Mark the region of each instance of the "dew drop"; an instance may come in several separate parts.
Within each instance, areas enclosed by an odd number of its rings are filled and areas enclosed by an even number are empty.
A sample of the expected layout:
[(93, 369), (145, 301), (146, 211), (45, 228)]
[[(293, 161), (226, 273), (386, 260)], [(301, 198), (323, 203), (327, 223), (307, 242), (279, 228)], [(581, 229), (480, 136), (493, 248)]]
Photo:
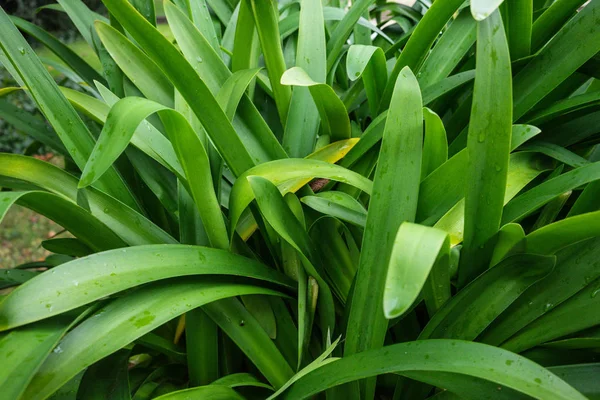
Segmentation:
[(483, 142), (485, 141), (485, 135), (484, 133), (480, 133), (478, 136), (478, 142), (482, 143)]
[(62, 348), (60, 346), (60, 345), (56, 347), (53, 351), (53, 353), (55, 353), (59, 354), (63, 352)]
[(21, 54), (25, 54), (25, 49), (23, 47), (19, 47), (18, 49), (20, 53)]

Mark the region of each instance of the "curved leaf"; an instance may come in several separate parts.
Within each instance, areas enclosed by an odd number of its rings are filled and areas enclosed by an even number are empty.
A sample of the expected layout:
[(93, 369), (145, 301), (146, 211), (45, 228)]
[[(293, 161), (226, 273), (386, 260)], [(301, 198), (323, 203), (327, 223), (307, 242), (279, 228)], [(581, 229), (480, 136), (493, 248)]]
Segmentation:
[[(421, 95), (417, 80), (411, 70), (406, 66), (398, 76), (383, 135), (381, 151), (375, 173), (373, 193), (371, 198), (358, 269), (356, 274), (352, 300), (349, 312), (345, 350), (345, 354), (351, 354), (382, 346), (387, 328), (387, 322), (383, 313), (383, 299), (386, 275), (394, 242), (394, 236), (403, 221), (414, 222), (416, 214), (421, 170), (421, 160), (423, 137), (423, 120)], [(398, 181), (398, 176), (402, 176), (402, 180)]]
[(302, 202), (315, 210), (351, 223), (364, 228), (366, 223), (367, 211), (355, 198), (343, 192), (335, 191), (327, 191), (325, 192), (316, 194), (315, 196), (305, 196), (301, 198)]
[(213, 384), (213, 385), (198, 387), (176, 391), (154, 398), (157, 400), (189, 400), (196, 399), (225, 400), (241, 400), (245, 399), (234, 390), (226, 386), (222, 386)]
[(383, 91), (387, 82), (387, 69), (385, 55), (381, 47), (361, 45), (353, 45), (349, 48), (346, 60), (346, 68), (349, 79), (353, 81), (361, 77), (363, 81), (372, 117), (376, 116)]
[(178, 276), (224, 274), (264, 280), (288, 287), (293, 287), (283, 275), (252, 260), (225, 251), (197, 246), (177, 245), (152, 245), (113, 250), (74, 260), (54, 268), (23, 284), (0, 303), (0, 331), (56, 315), (126, 289), (145, 283)]
[[(408, 222), (404, 222), (398, 230), (392, 250), (383, 296), (383, 310), (386, 318), (390, 319), (402, 316), (413, 304), (421, 292), (428, 278), (435, 278), (429, 290), (433, 289), (432, 297), (436, 300), (434, 310), (438, 308), (450, 297), (449, 261), (450, 243), (447, 233), (438, 229), (419, 225)], [(437, 260), (446, 256), (446, 263), (439, 265), (437, 273), (431, 273)]]
[(552, 256), (545, 256), (526, 254), (520, 254), (508, 258), (485, 272), (460, 291), (437, 312), (419, 335), (419, 339), (438, 338), (450, 338), (468, 340), (473, 340), (504, 310), (508, 307), (529, 287), (549, 274), (555, 265), (556, 258)]
[[(478, 24), (476, 73), (471, 116), (469, 124), (467, 149), (468, 157), (468, 168), (465, 201), (464, 243), (459, 266), (458, 282), (461, 287), (483, 271), (489, 261), (486, 246), (487, 242), (500, 228), (508, 172), (509, 154), (511, 149), (512, 103), (512, 78), (509, 52), (500, 11), (495, 11), (488, 18)], [(470, 4), (475, 15), (484, 15), (482, 19), (487, 17), (486, 13), (494, 10), (500, 4), (495, 2), (492, 8), (480, 8), (479, 3), (490, 3), (490, 0), (475, 0)]]
[[(129, 245), (160, 243), (176, 243), (175, 239), (165, 232), (142, 215), (110, 196), (94, 188), (85, 188), (85, 194), (88, 200), (91, 213), (121, 238)], [(21, 180), (38, 186), (58, 195), (62, 196), (76, 204), (78, 196), (77, 179), (68, 173), (53, 165), (34, 158), (0, 152), (0, 175)]]
[(104, 224), (89, 212), (61, 196), (46, 192), (38, 191), (29, 191), (27, 192), (0, 192), (0, 222), (9, 208), (16, 202), (41, 214), (52, 220), (70, 232), (90, 248), (97, 251), (107, 250), (116, 248), (125, 247), (126, 243)]
[(538, 399), (551, 400), (582, 400), (586, 398), (552, 373), (527, 359), (507, 351), (478, 343), (450, 340), (427, 340), (391, 345), (380, 349), (363, 352), (334, 361), (320, 367), (298, 380), (282, 395), (282, 399), (301, 399), (309, 397), (333, 386), (363, 378), (391, 372), (401, 373), (405, 371), (434, 371), (459, 373), (487, 380), (513, 389)]
[(248, 285), (225, 283), (207, 279), (203, 282), (188, 278), (183, 281), (171, 281), (167, 284), (159, 283), (145, 287), (111, 302), (68, 333), (42, 365), (26, 390), (24, 397), (33, 400), (44, 399), (86, 367), (123, 347), (157, 327), (187, 311), (214, 301), (243, 294), (266, 294), (277, 295), (278, 293), (271, 290)]
[(281, 78), (281, 84), (305, 87), (308, 87), (321, 117), (321, 124), (324, 134), (330, 135), (332, 139), (336, 141), (350, 138), (351, 134), (350, 123), (347, 111), (343, 103), (335, 93), (332, 87), (324, 83), (320, 83), (313, 81), (309, 75), (300, 67), (294, 67), (284, 72)]
[(169, 107), (173, 106), (173, 101), (174, 91), (172, 83), (168, 80), (155, 63), (137, 47), (124, 35), (108, 24), (99, 21), (95, 23), (95, 28), (102, 43), (110, 54), (119, 67), (131, 81), (149, 99)]
[(350, 184), (370, 194), (372, 189), (372, 181), (354, 172), (340, 166), (322, 161), (307, 159), (290, 159), (286, 160), (279, 160), (259, 165), (247, 171), (237, 179), (232, 189), (229, 202), (231, 236), (243, 212), (252, 201), (254, 196), (247, 180), (247, 176), (260, 176), (266, 178), (279, 187), (280, 191), (284, 194), (290, 191), (294, 192), (316, 177), (330, 179)]

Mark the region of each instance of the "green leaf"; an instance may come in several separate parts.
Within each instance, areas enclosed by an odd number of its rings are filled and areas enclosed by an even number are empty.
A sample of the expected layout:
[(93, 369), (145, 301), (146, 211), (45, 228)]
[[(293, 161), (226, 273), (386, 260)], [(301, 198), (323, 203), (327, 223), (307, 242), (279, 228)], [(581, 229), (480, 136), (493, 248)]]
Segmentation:
[(59, 224), (80, 240), (82, 245), (97, 251), (107, 250), (126, 246), (126, 243), (102, 222), (88, 211), (78, 206), (75, 202), (67, 200), (63, 196), (41, 191), (30, 191), (18, 192), (0, 192), (0, 222), (10, 207), (16, 202), (45, 216)]
[(574, 96), (558, 101), (549, 106), (526, 117), (529, 123), (536, 125), (544, 123), (561, 116), (575, 111), (586, 110), (590, 108), (594, 108), (600, 104), (600, 91), (593, 91), (591, 92)]
[(529, 56), (531, 52), (531, 38), (533, 18), (533, 2), (529, 0), (506, 0), (503, 5), (502, 16), (504, 21), (512, 60), (517, 60)]
[(254, 376), (248, 373), (237, 373), (225, 376), (212, 383), (215, 385), (220, 385), (229, 387), (233, 388), (238, 387), (243, 387), (247, 386), (258, 387), (272, 390), (271, 386), (260, 381)]
[(362, 227), (366, 226), (367, 212), (363, 205), (358, 202), (355, 198), (343, 192), (337, 191), (328, 191), (319, 193), (314, 196), (305, 196), (301, 198), (302, 202), (313, 209), (327, 215), (329, 215)]
[[(359, 268), (357, 272), (348, 322), (345, 354), (351, 354), (382, 346), (388, 322), (383, 315), (383, 296), (385, 285), (385, 278), (394, 242), (394, 236), (403, 221), (413, 222), (416, 215), (421, 169), (421, 157), (423, 138), (423, 120), (421, 94), (416, 78), (409, 68), (405, 68), (398, 76), (383, 135), (381, 151), (375, 173), (373, 193), (371, 198), (360, 258)], [(402, 182), (397, 180), (398, 176), (403, 176)]]
[[(465, 195), (465, 210), (464, 241), (459, 268), (459, 286), (464, 285), (480, 273), (485, 267), (487, 261), (484, 246), (500, 227), (508, 170), (509, 156), (511, 144), (511, 113), (512, 107), (510, 58), (500, 12), (496, 11), (488, 18), (478, 23), (477, 64), (471, 117), (469, 127), (467, 150), (468, 156), (468, 171)], [(483, 14), (487, 11), (472, 3), (474, 15)]]
[(72, 0), (57, 0), (62, 9), (69, 15), (69, 17), (90, 48), (95, 49), (95, 42), (94, 38), (95, 34), (93, 27), (94, 21), (99, 20), (108, 23), (107, 19), (99, 14), (93, 12), (87, 7), (85, 3)]
[[(450, 241), (447, 233), (438, 229), (419, 225), (407, 222), (403, 222), (398, 230), (392, 250), (383, 296), (383, 310), (386, 318), (390, 319), (402, 316), (413, 304), (421, 292), (428, 278), (439, 278), (430, 287), (434, 292), (433, 297), (435, 306), (434, 310), (438, 308), (450, 297), (450, 283), (448, 267), (448, 260), (450, 249)], [(441, 275), (432, 273), (437, 260), (446, 256), (446, 264), (439, 265)]]
[(55, 54), (90, 86), (93, 87), (94, 81), (105, 82), (100, 74), (82, 58), (52, 35), (39, 27), (27, 21), (17, 17), (11, 16), (11, 20), (17, 28), (34, 37)]
[(300, 256), (307, 273), (319, 283), (319, 300), (321, 323), (321, 330), (324, 338), (329, 338), (335, 328), (335, 313), (333, 297), (329, 286), (324, 279), (325, 275), (319, 254), (307, 233), (286, 203), (276, 186), (264, 177), (250, 175), (246, 178), (256, 198), (259, 209), (266, 222), (274, 229), (277, 234), (297, 251)]
[[(310, 77), (317, 82), (325, 82), (327, 70), (326, 61), (326, 45), (322, 3), (318, 0), (303, 0), (301, 4), (297, 49), (296, 56), (296, 66), (305, 70)], [(313, 151), (319, 127), (319, 113), (308, 89), (303, 87), (294, 87), (292, 93), (289, 112), (287, 117), (283, 139), (283, 145), (287, 153), (292, 157), (304, 157)]]
[[(567, 247), (556, 254), (557, 259), (556, 268), (544, 279), (532, 286), (515, 301), (504, 313), (500, 315), (488, 329), (478, 340), (493, 345), (499, 345), (532, 322), (573, 296), (599, 277), (600, 272), (597, 267), (599, 239), (592, 239)], [(567, 325), (571, 325), (570, 321)]]
[(218, 355), (219, 351), (218, 338), (218, 328), (216, 324), (200, 307), (185, 314), (186, 351), (188, 371), (190, 379), (190, 386), (200, 386), (209, 384), (215, 381), (219, 376), (219, 362)]
[(469, 71), (461, 72), (441, 80), (422, 89), (423, 103), (424, 105), (428, 105), (443, 95), (457, 88), (474, 79), (475, 75), (475, 70), (471, 70)]
[(128, 377), (128, 362), (131, 351), (127, 349), (122, 349), (101, 360), (87, 368), (82, 378), (77, 394), (78, 397), (93, 400), (99, 400), (104, 399), (109, 395), (111, 399), (118, 400), (127, 400), (131, 399)]
[(521, 150), (526, 151), (535, 151), (546, 155), (569, 166), (577, 168), (589, 164), (588, 160), (562, 147), (555, 144), (541, 141), (536, 141), (521, 147)]
[(343, 103), (335, 93), (332, 87), (324, 83), (320, 83), (313, 81), (309, 75), (301, 67), (293, 67), (285, 72), (281, 77), (281, 84), (286, 85), (300, 86), (308, 88), (317, 107), (321, 118), (321, 125), (324, 134), (331, 136), (332, 140), (336, 141), (350, 138), (351, 134), (350, 122), (348, 117), (348, 113)]
[[(543, 172), (546, 170), (542, 165), (535, 165), (539, 158), (533, 153), (519, 152), (511, 154), (508, 170), (507, 183), (503, 203), (506, 204)], [(444, 230), (450, 234), (452, 246), (463, 242), (464, 222), (464, 198), (458, 202), (441, 218), (433, 226)]]
[(0, 272), (0, 288), (4, 289), (8, 287), (17, 286), (31, 279), (40, 273), (28, 270), (12, 269), (2, 269)]
[(352, 171), (334, 164), (322, 161), (307, 159), (289, 159), (287, 160), (280, 160), (262, 164), (247, 171), (237, 179), (231, 191), (229, 207), (230, 235), (233, 234), (243, 212), (253, 200), (254, 196), (246, 177), (259, 176), (266, 178), (279, 187), (280, 191), (284, 194), (288, 192), (298, 190), (312, 179), (317, 177), (330, 179), (350, 184), (368, 193), (372, 191), (372, 181)]
[(242, 276), (269, 281), (284, 286), (293, 287), (283, 275), (259, 263), (225, 251), (203, 247), (182, 245), (155, 245), (153, 246), (136, 246), (131, 248), (114, 250), (74, 260), (54, 268), (23, 284), (0, 303), (0, 330), (5, 330), (62, 313), (114, 293), (145, 283), (173, 277), (194, 275), (215, 274)]
[(140, 15), (136, 11), (126, 0), (106, 0), (105, 4), (109, 10), (140, 45), (147, 54), (159, 67), (171, 81), (192, 109), (206, 130), (218, 150), (234, 173), (238, 175), (255, 164), (221, 108), (205, 83), (199, 79), (197, 73), (176, 48), (157, 30)]
[[(250, 312), (238, 301), (234, 299), (225, 300), (206, 305), (204, 309), (207, 313), (256, 366), (272, 385), (277, 388), (283, 385), (293, 374), (292, 369), (276, 346)], [(262, 294), (273, 294), (265, 290)], [(261, 294), (257, 292), (253, 294)]]
[(46, 398), (81, 370), (112, 353), (168, 321), (187, 311), (217, 300), (244, 294), (279, 294), (271, 290), (248, 285), (225, 283), (207, 279), (201, 281), (187, 278), (183, 281), (179, 280), (171, 281), (167, 284), (161, 283), (150, 285), (115, 300), (108, 304), (67, 334), (42, 365), (25, 392), (24, 397), (33, 400)]
[(279, 32), (277, 3), (273, 0), (241, 0), (247, 2), (248, 7), (252, 10), (256, 27), (260, 41), (264, 59), (272, 89), (280, 120), (284, 126), (286, 121), (291, 99), (291, 88), (287, 87), (281, 82), (282, 76), (286, 68), (281, 45)]
[(225, 223), (222, 217), (219, 204), (213, 189), (208, 157), (202, 143), (185, 118), (180, 113), (152, 101), (141, 98), (127, 97), (118, 101), (112, 108), (106, 120), (103, 130), (84, 170), (78, 186), (85, 187), (94, 182), (117, 158), (126, 147), (139, 124), (151, 114), (158, 112), (162, 119), (168, 134), (174, 143), (175, 150), (183, 167), (189, 188), (198, 208), (211, 245), (220, 248), (229, 248)]
[(423, 111), (425, 127), (425, 131), (423, 149), (423, 154), (421, 174), (421, 181), (432, 172), (448, 160), (448, 148), (445, 128), (442, 121), (438, 115), (430, 109), (425, 107)]
[(424, 89), (448, 77), (475, 42), (476, 38), (476, 22), (467, 10), (463, 10), (450, 24), (444, 32), (421, 67), (418, 77), (419, 83)]
[(176, 391), (157, 397), (154, 399), (167, 400), (187, 400), (196, 398), (200, 398), (214, 400), (243, 400), (244, 398), (235, 391), (227, 386), (215, 385), (206, 386)]
[(70, 318), (62, 316), (36, 323), (29, 326), (12, 331), (0, 339), (0, 359), (7, 367), (0, 370), (0, 383), (3, 395), (7, 399), (19, 399), (35, 373), (45, 359), (68, 328), (71, 322)]
[[(568, 400), (582, 399), (586, 398), (552, 373), (525, 358), (498, 348), (476, 343), (452, 340), (427, 340), (391, 345), (380, 349), (372, 350), (345, 357), (322, 366), (298, 380), (282, 395), (282, 399), (292, 399), (305, 398), (337, 385), (363, 378), (391, 372), (401, 373), (405, 371), (434, 371), (458, 373), (483, 379), (511, 388), (538, 399), (557, 400)], [(462, 354), (457, 359), (457, 354)]]
[[(214, 96), (218, 96), (221, 88), (230, 77), (231, 73), (220, 57), (214, 50), (209, 43), (183, 13), (169, 2), (165, 2), (165, 12), (175, 36), (185, 58), (194, 70), (193, 80), (200, 78)], [(237, 116), (232, 122), (238, 137), (232, 137), (232, 142), (221, 147), (217, 142), (223, 140), (214, 136), (206, 126), (207, 121), (199, 115), (199, 119), (204, 126), (216, 147), (220, 151), (232, 152), (230, 147), (240, 140), (254, 162), (259, 163), (287, 157), (285, 152), (248, 96), (243, 96), (237, 108)], [(177, 81), (175, 77), (170, 77), (196, 114), (204, 112), (204, 104), (193, 97), (191, 101), (187, 96), (193, 96), (188, 90), (185, 94), (180, 85), (190, 85), (183, 80)], [(234, 71), (258, 67), (258, 63), (235, 67)], [(231, 166), (230, 160), (222, 154), (223, 158)], [(244, 2), (239, 7), (244, 8)], [(155, 56), (160, 58), (160, 52)], [(162, 66), (170, 69), (174, 67)], [(247, 17), (252, 21), (252, 16)], [(224, 103), (220, 103), (222, 109)]]
[(68, 157), (69, 154), (55, 132), (45, 123), (40, 119), (7, 101), (0, 100), (0, 118), (7, 123), (15, 127), (16, 129), (25, 134), (53, 149), (59, 153)]
[(387, 71), (385, 55), (382, 49), (375, 46), (353, 45), (349, 48), (346, 60), (346, 68), (349, 79), (353, 81), (361, 77), (364, 84), (365, 90), (369, 104), (369, 107), (372, 117), (376, 116), (383, 91), (387, 82)]
[(94, 251), (80, 240), (73, 238), (56, 238), (54, 239), (44, 240), (41, 244), (43, 248), (51, 252), (59, 254), (63, 254), (76, 257), (80, 257), (90, 255)]
[(473, 17), (476, 21), (480, 22), (486, 19), (492, 15), (498, 8), (503, 2), (503, 0), (473, 0), (470, 7)]
[(393, 92), (396, 80), (402, 69), (407, 66), (414, 72), (418, 72), (433, 43), (437, 39), (440, 32), (454, 14), (463, 3), (463, 0), (449, 0), (445, 1), (434, 2), (417, 25), (397, 60), (389, 77), (385, 92), (382, 97), (382, 101), (379, 109), (382, 111), (389, 107)]
[(503, 224), (521, 219), (561, 194), (587, 183), (600, 179), (600, 162), (595, 162), (568, 172), (544, 182), (518, 196), (506, 205), (502, 218)]
[[(74, 161), (80, 168), (84, 167), (87, 158), (91, 152), (94, 144), (92, 135), (79, 116), (59, 90), (53, 79), (37, 57), (32, 49), (12, 23), (4, 11), (0, 9), (0, 57), (3, 63), (22, 86), (26, 86), (30, 94), (38, 106), (55, 130)], [(114, 169), (110, 169), (104, 178), (98, 183), (98, 187), (137, 210), (137, 203), (121, 178)]]
[(137, 47), (124, 35), (112, 27), (108, 24), (101, 22), (96, 22), (94, 25), (99, 37), (106, 49), (122, 71), (131, 81), (149, 99), (155, 101), (168, 107), (173, 107), (173, 102), (174, 92), (173, 85), (165, 76), (156, 64)]
[(600, 395), (600, 387), (598, 383), (594, 378), (600, 371), (600, 363), (595, 363), (593, 364), (567, 365), (551, 367), (549, 370), (563, 380), (575, 388), (582, 394), (590, 399), (597, 399)]
[[(600, 27), (596, 20), (600, 4), (593, 2), (582, 9), (577, 15), (564, 25), (561, 29), (552, 39), (513, 79), (513, 97), (514, 107), (513, 116), (515, 120), (521, 117), (566, 79), (595, 54), (600, 51)], [(585, 40), (580, 39), (585, 36)]]
[(353, 3), (349, 10), (335, 27), (335, 29), (331, 32), (329, 41), (327, 43), (327, 72), (330, 72), (338, 60), (342, 52), (343, 47), (352, 31), (364, 12), (372, 2), (372, 0), (358, 0)]
[(514, 352), (521, 352), (542, 343), (560, 338), (594, 326), (600, 323), (598, 308), (599, 281), (597, 280), (592, 282), (583, 289), (561, 304), (546, 313), (528, 325), (501, 345), (504, 348)]
[(584, 0), (557, 0), (550, 5), (535, 21), (532, 28), (532, 50), (535, 51), (539, 50), (564, 24), (568, 19), (572, 17), (577, 10), (587, 1)]
[(555, 264), (556, 258), (552, 256), (546, 256), (527, 254), (519, 254), (506, 259), (485, 272), (460, 291), (437, 312), (420, 334), (419, 339), (438, 338), (448, 338), (468, 340), (473, 340), (489, 326), (494, 320), (499, 315), (517, 299), (523, 291), (550, 273)]

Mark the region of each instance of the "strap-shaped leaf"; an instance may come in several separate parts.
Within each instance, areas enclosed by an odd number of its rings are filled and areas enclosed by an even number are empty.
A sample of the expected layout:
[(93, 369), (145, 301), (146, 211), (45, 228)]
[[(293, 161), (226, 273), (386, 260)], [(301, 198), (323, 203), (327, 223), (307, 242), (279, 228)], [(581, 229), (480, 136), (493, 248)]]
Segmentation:
[(17, 17), (12, 16), (11, 21), (21, 30), (34, 37), (55, 54), (63, 61), (91, 87), (94, 85), (94, 81), (98, 81), (104, 84), (104, 80), (100, 74), (82, 58), (52, 35), (39, 27), (27, 21)]
[(346, 68), (349, 79), (353, 81), (362, 77), (372, 117), (376, 116), (383, 91), (387, 82), (387, 68), (385, 55), (381, 47), (361, 45), (352, 45), (348, 51), (346, 62)]
[(295, 249), (300, 256), (307, 273), (313, 277), (319, 284), (319, 303), (321, 322), (321, 329), (324, 340), (328, 339), (335, 329), (335, 311), (332, 293), (327, 283), (324, 279), (325, 275), (320, 257), (309, 236), (293, 213), (284, 201), (276, 186), (266, 178), (251, 175), (246, 178), (256, 198), (261, 213), (267, 222), (277, 233), (283, 239)]
[(185, 173), (185, 179), (198, 208), (212, 247), (227, 248), (228, 242), (225, 224), (220, 211), (220, 207), (214, 191), (208, 156), (202, 143), (185, 118), (178, 112), (162, 105), (146, 99), (133, 97), (127, 97), (120, 100), (112, 107), (97, 143), (83, 172), (78, 187), (85, 187), (94, 182), (117, 158), (126, 148), (139, 124), (151, 114), (158, 112), (173, 143), (177, 154)]
[(291, 98), (291, 89), (281, 82), (281, 78), (286, 68), (280, 39), (278, 21), (279, 20), (277, 2), (273, 0), (241, 0), (247, 2), (248, 7), (252, 10), (254, 21), (260, 41), (263, 55), (279, 116), (281, 123), (285, 125), (289, 109)]
[(448, 149), (446, 133), (442, 120), (437, 114), (428, 108), (424, 107), (423, 113), (425, 126), (425, 131), (423, 149), (423, 155), (421, 175), (421, 179), (423, 179), (448, 160)]
[(407, 66), (398, 76), (383, 135), (381, 151), (375, 173), (373, 193), (371, 198), (360, 258), (359, 267), (357, 272), (347, 328), (346, 354), (351, 354), (382, 346), (388, 322), (383, 315), (383, 296), (387, 271), (396, 233), (402, 222), (414, 222), (416, 214), (421, 170), (421, 160), (423, 137), (423, 120), (421, 95), (417, 80), (411, 70)]
[(341, 191), (328, 191), (319, 193), (314, 196), (305, 196), (301, 198), (302, 202), (315, 210), (327, 215), (329, 215), (362, 227), (366, 225), (367, 212), (363, 205), (358, 202), (355, 198)]
[[(388, 269), (383, 297), (383, 308), (386, 318), (390, 319), (400, 317), (411, 307), (424, 288), (427, 293), (431, 315), (450, 298), (450, 287), (449, 264), (450, 242), (448, 234), (442, 230), (415, 224), (405, 221), (400, 227), (395, 239)], [(425, 289), (425, 284), (429, 277), (430, 283)]]
[(214, 301), (244, 294), (266, 294), (279, 295), (275, 291), (254, 286), (219, 282), (218, 280), (210, 280), (200, 281), (188, 278), (183, 281), (175, 280), (166, 285), (162, 284), (151, 285), (120, 298), (108, 304), (67, 334), (41, 366), (24, 394), (25, 398), (38, 400), (46, 398), (80, 371), (161, 325), (185, 312)]
[(108, 9), (119, 21), (148, 55), (159, 67), (185, 99), (203, 125), (218, 150), (234, 173), (238, 175), (255, 164), (253, 160), (221, 108), (205, 83), (199, 79), (197, 73), (176, 48), (157, 30), (148, 22), (125, 0), (106, 0), (105, 4)]
[(508, 258), (485, 272), (460, 291), (437, 312), (419, 335), (419, 339), (438, 338), (449, 338), (468, 340), (473, 340), (480, 334), (506, 309), (529, 287), (549, 274), (555, 265), (556, 257), (527, 254), (520, 254)]
[[(515, 76), (513, 81), (514, 93), (514, 109), (513, 116), (515, 120), (521, 117), (593, 56), (600, 51), (600, 27), (597, 21), (597, 14), (600, 9), (600, 4), (596, 2), (591, 2), (582, 9), (575, 17), (565, 24), (542, 51), (537, 55)], [(587, 38), (582, 42), (581, 37)]]
[(66, 316), (62, 316), (46, 320), (12, 331), (0, 339), (0, 359), (7, 367), (0, 370), (0, 383), (3, 395), (7, 399), (16, 399), (20, 398), (32, 378), (44, 360), (67, 330), (73, 319)]
[(285, 399), (307, 398), (334, 386), (359, 379), (392, 372), (401, 373), (405, 371), (433, 371), (458, 373), (483, 379), (511, 388), (538, 399), (559, 400), (584, 400), (585, 397), (552, 373), (528, 359), (504, 350), (482, 344), (457, 340), (426, 340), (392, 345), (342, 358), (323, 365), (296, 381), (280, 398)]
[(149, 282), (179, 276), (215, 274), (242, 276), (265, 280), (289, 287), (290, 283), (283, 275), (259, 263), (226, 251), (196, 246), (178, 245), (156, 245), (152, 246), (135, 246), (131, 248), (114, 250), (74, 260), (54, 268), (23, 284), (0, 303), (0, 330), (6, 330), (68, 311), (114, 293)]
[(599, 247), (600, 239), (591, 239), (570, 246), (556, 253), (557, 263), (553, 271), (544, 279), (532, 286), (524, 293), (503, 313), (493, 323), (478, 339), (482, 342), (497, 346), (508, 339), (534, 321), (555, 308), (598, 279), (600, 272), (597, 267), (597, 262), (600, 252)]
[(147, 56), (124, 35), (108, 24), (101, 22), (96, 22), (94, 26), (99, 37), (106, 49), (122, 71), (141, 92), (149, 99), (169, 107), (173, 106), (173, 102), (174, 92), (173, 85), (165, 76), (156, 64)]
[[(468, 156), (468, 168), (465, 201), (464, 245), (462, 250), (459, 271), (459, 285), (463, 285), (479, 274), (489, 261), (483, 247), (499, 228), (503, 209), (511, 143), (512, 107), (512, 78), (509, 52), (500, 11), (495, 11), (490, 17), (478, 23), (476, 74), (472, 110), (469, 126), (467, 150)], [(475, 2), (470, 7), (475, 7)]]
[(587, 183), (600, 179), (600, 162), (595, 162), (568, 172), (548, 180), (518, 196), (508, 203), (502, 216), (502, 222), (503, 224), (519, 220), (563, 193), (576, 188)]
[(321, 125), (324, 134), (330, 135), (333, 141), (336, 141), (350, 138), (351, 134), (350, 122), (346, 108), (331, 86), (324, 83), (315, 82), (301, 67), (293, 67), (285, 72), (281, 77), (281, 83), (284, 85), (290, 85), (304, 87), (308, 87), (319, 112), (321, 119)]
[[(53, 79), (37, 57), (32, 49), (10, 20), (4, 11), (0, 9), (0, 60), (21, 85), (28, 88), (28, 91), (42, 112), (56, 131), (67, 150), (77, 165), (82, 169), (94, 145), (93, 137), (88, 129), (74, 109), (60, 91)], [(138, 209), (136, 201), (117, 172), (111, 168), (103, 179), (98, 183), (98, 187), (133, 208)]]
[(0, 222), (10, 207), (16, 203), (31, 209), (47, 217), (66, 229), (90, 248), (96, 251), (125, 247), (126, 243), (103, 223), (88, 211), (80, 207), (75, 203), (55, 194), (41, 191), (27, 191), (23, 192), (0, 192)]
[[(418, 79), (421, 86), (426, 88), (447, 78), (460, 61), (475, 42), (476, 38), (476, 22), (467, 10), (463, 10), (450, 24), (434, 47), (422, 66)], [(426, 98), (425, 93), (422, 97)]]
[(229, 387), (216, 384), (175, 391), (163, 395), (155, 398), (155, 399), (166, 400), (184, 400), (192, 398), (205, 398), (213, 400), (242, 400), (245, 398)]
[(387, 109), (390, 104), (396, 80), (402, 69), (407, 66), (414, 72), (418, 72), (433, 43), (438, 37), (439, 33), (453, 15), (464, 2), (461, 0), (451, 0), (447, 1), (434, 2), (417, 25), (414, 31), (411, 35), (402, 52), (398, 58), (390, 75), (382, 99), (380, 107), (380, 111)]
[(277, 186), (283, 194), (291, 191), (295, 192), (315, 177), (329, 179), (350, 184), (369, 194), (372, 189), (372, 182), (363, 176), (345, 168), (327, 162), (310, 159), (291, 159), (268, 162), (257, 166), (247, 171), (237, 179), (231, 191), (229, 207), (230, 213), (229, 217), (231, 230), (230, 234), (233, 235), (233, 231), (237, 225), (243, 212), (253, 200), (254, 196), (247, 179), (248, 176), (261, 176), (268, 179)]
[[(296, 57), (296, 66), (304, 69), (311, 78), (318, 82), (325, 82), (327, 70), (326, 63), (326, 46), (323, 7), (320, 0), (302, 0), (298, 23), (299, 27)], [(303, 157), (311, 153), (314, 148), (319, 127), (319, 113), (311, 96), (309, 89), (302, 87), (293, 88), (289, 112), (287, 117), (283, 139), (283, 145), (288, 154), (292, 157)]]
[[(176, 243), (175, 239), (145, 217), (114, 198), (94, 188), (86, 188), (85, 192), (91, 213), (129, 245), (167, 243)], [(34, 158), (4, 153), (0, 153), (0, 175), (27, 182), (61, 196), (77, 204), (78, 195), (77, 178), (49, 163)]]

